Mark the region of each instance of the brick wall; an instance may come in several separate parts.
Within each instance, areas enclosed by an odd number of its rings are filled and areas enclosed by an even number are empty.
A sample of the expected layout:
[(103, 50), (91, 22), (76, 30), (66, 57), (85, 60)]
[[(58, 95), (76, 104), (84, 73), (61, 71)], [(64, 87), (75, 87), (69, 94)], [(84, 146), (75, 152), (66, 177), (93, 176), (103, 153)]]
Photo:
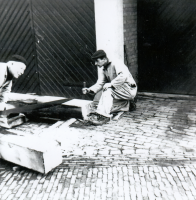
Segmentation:
[[(125, 52), (125, 62), (128, 66), (128, 67), (137, 83), (138, 81), (138, 73), (137, 54), (137, 0), (123, 0), (123, 9), (124, 25), (124, 42), (126, 51)], [(126, 56), (127, 54), (127, 58), (126, 60)], [(128, 64), (127, 62), (128, 59)]]

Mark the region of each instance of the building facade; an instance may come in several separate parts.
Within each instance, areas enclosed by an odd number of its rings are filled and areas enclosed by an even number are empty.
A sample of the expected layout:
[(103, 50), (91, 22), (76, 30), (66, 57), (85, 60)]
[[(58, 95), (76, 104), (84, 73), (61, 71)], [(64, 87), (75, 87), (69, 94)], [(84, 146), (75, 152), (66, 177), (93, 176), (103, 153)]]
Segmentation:
[[(1, 31), (0, 38), (0, 46), (1, 50), (0, 54), (1, 62), (8, 60), (10, 55), (15, 54), (19, 54), (25, 57), (28, 63), (25, 74), (15, 81), (12, 88), (14, 92), (27, 93), (34, 93), (42, 95), (46, 95), (70, 97), (81, 98), (81, 89), (86, 81), (87, 86), (94, 84), (97, 79), (97, 70), (91, 61), (90, 57), (99, 47), (100, 41), (104, 42), (104, 38), (110, 37), (111, 42), (106, 43), (112, 49), (108, 54), (119, 57), (125, 61), (133, 75), (137, 78), (137, 0), (70, 0), (13, 0), (6, 1), (0, 0), (1, 7), (0, 24)], [(99, 17), (103, 15), (103, 9), (99, 10), (100, 2), (105, 6), (105, 10), (110, 13), (111, 23), (109, 24), (106, 19), (99, 21)], [(105, 31), (103, 37), (99, 37), (98, 27), (104, 24), (111, 29)]]

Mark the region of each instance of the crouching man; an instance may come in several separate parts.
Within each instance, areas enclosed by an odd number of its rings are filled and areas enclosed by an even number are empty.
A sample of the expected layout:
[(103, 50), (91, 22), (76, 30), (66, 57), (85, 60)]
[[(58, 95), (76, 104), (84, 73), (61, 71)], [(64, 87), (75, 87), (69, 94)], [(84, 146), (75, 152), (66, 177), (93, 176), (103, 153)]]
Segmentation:
[[(0, 62), (0, 111), (4, 110), (6, 107), (7, 98), (6, 100), (6, 94), (11, 92), (12, 82), (13, 79), (18, 77), (23, 74), (26, 68), (26, 59), (21, 56), (17, 55), (13, 55), (9, 60), (7, 63)], [(3, 117), (2, 115), (1, 117)]]
[(98, 50), (92, 55), (92, 59), (98, 67), (98, 78), (97, 83), (89, 88), (83, 88), (83, 94), (88, 93), (95, 94), (101, 90), (102, 90), (102, 94), (98, 104), (96, 112), (89, 115), (89, 120), (92, 124), (97, 125), (101, 125), (107, 123), (110, 119), (112, 113), (116, 113), (122, 111), (128, 111), (130, 106), (130, 100), (132, 103), (137, 92), (137, 86), (133, 78), (126, 65), (121, 61), (109, 61), (106, 54), (103, 50)]

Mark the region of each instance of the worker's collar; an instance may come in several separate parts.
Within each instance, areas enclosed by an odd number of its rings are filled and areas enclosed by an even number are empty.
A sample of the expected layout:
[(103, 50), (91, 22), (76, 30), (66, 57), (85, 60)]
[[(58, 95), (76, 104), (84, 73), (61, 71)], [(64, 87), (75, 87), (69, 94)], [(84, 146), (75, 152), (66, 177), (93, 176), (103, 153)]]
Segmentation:
[(104, 67), (104, 68), (102, 69), (107, 70), (108, 66), (112, 63), (110, 62), (108, 62)]
[(6, 81), (9, 81), (13, 79), (13, 76), (10, 72), (8, 66), (7, 67), (7, 77)]

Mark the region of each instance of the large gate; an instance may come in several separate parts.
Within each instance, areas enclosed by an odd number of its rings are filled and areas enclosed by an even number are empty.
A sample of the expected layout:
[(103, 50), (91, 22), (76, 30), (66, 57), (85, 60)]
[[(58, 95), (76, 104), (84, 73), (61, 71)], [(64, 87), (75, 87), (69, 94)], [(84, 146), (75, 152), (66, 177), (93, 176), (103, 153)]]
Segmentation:
[(196, 1), (190, 0), (138, 0), (138, 57), (139, 79), (139, 87), (140, 91), (162, 92), (167, 93), (196, 94), (196, 14)]
[(38, 63), (39, 74), (41, 94), (44, 95), (50, 95), (81, 98), (81, 89), (83, 86), (83, 82), (87, 82), (87, 86), (96, 82), (97, 76), (96, 68), (92, 66), (90, 58), (91, 54), (96, 50), (95, 27), (94, 10), (94, 0), (32, 0), (33, 20), (36, 40), (36, 44)]

